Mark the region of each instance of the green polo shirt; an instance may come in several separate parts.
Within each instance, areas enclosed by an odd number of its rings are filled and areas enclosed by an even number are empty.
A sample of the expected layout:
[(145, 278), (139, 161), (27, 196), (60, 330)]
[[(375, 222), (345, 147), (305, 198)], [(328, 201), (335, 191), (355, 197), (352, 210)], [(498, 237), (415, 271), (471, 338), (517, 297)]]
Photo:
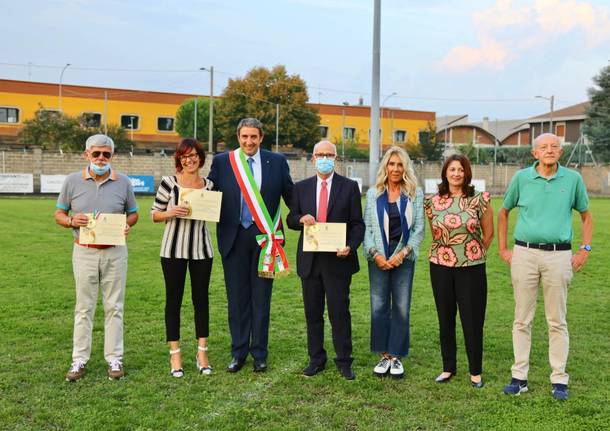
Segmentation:
[(539, 175), (536, 169), (537, 161), (533, 166), (518, 171), (513, 177), (504, 197), (503, 206), (508, 211), (518, 206), (519, 212), (514, 234), (514, 238), (522, 241), (536, 243), (569, 243), (572, 239), (572, 209), (582, 213), (587, 210), (589, 201), (584, 183), (581, 176), (578, 172), (563, 167), (559, 164), (556, 174), (552, 177), (547, 179)]

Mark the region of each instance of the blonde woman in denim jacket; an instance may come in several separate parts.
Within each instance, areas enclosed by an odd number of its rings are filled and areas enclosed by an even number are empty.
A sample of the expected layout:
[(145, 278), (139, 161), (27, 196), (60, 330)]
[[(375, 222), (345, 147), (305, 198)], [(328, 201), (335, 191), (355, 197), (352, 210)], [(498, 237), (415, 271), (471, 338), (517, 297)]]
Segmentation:
[(371, 299), (371, 350), (381, 356), (373, 371), (379, 377), (389, 375), (395, 378), (401, 378), (405, 375), (401, 359), (407, 356), (409, 351), (409, 318), (414, 266), (424, 234), (423, 192), (417, 185), (417, 181), (408, 154), (402, 148), (394, 146), (387, 150), (379, 166), (375, 186), (369, 189), (366, 195), (364, 252), (368, 261)]

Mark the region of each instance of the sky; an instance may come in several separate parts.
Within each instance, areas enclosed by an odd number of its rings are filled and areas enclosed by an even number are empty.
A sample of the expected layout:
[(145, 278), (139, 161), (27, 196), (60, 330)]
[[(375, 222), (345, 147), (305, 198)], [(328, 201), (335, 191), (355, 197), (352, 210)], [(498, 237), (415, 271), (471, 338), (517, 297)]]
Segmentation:
[[(214, 94), (221, 94), (229, 78), (243, 77), (251, 67), (285, 65), (289, 74), (298, 74), (307, 82), (310, 102), (357, 104), (360, 97), (371, 104), (373, 0), (177, 0), (171, 1), (149, 0), (0, 0), (0, 26), (4, 38), (0, 52), (0, 79), (15, 79), (57, 83), (64, 64), (71, 63), (64, 73), (63, 83), (72, 84), (209, 95), (210, 73), (198, 69), (214, 65)], [(585, 101), (594, 76), (610, 62), (610, 0), (446, 0), (381, 0), (381, 100), (384, 106), (436, 112), (437, 116), (468, 114), (471, 120), (521, 119), (549, 111), (549, 101), (534, 96), (555, 97), (555, 109)]]

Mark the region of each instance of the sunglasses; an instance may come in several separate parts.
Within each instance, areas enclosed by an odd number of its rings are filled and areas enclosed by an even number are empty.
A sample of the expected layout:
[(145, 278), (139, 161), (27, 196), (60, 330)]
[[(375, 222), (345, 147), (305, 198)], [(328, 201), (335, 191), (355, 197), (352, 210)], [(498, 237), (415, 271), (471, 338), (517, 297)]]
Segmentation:
[(104, 151), (105, 152), (98, 151), (94, 151), (90, 153), (93, 158), (97, 158), (101, 155), (103, 155), (105, 159), (110, 159), (112, 156), (112, 154), (113, 153)]

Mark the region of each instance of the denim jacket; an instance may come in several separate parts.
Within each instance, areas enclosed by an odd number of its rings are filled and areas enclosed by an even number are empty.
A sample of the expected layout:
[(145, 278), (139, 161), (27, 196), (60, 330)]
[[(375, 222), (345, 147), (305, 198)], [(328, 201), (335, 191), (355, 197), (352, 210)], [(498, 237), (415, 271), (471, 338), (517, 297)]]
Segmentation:
[[(379, 223), (379, 219), (377, 211), (377, 201), (378, 197), (376, 187), (372, 187), (367, 191), (364, 218), (366, 228), (365, 233), (363, 250), (367, 260), (373, 261), (375, 256), (379, 254), (383, 255), (387, 260), (407, 246), (410, 246), (412, 251), (406, 257), (414, 262), (417, 258), (420, 244), (424, 236), (424, 217), (423, 206), (424, 194), (419, 186), (416, 190), (416, 195), (415, 199), (410, 201), (405, 212), (402, 216), (406, 218), (409, 223), (409, 236), (406, 242), (403, 234), (392, 256), (385, 256), (385, 249), (382, 234), (382, 228)], [(387, 226), (383, 229), (387, 240), (389, 235)], [(387, 214), (384, 214), (384, 219), (387, 220)]]

